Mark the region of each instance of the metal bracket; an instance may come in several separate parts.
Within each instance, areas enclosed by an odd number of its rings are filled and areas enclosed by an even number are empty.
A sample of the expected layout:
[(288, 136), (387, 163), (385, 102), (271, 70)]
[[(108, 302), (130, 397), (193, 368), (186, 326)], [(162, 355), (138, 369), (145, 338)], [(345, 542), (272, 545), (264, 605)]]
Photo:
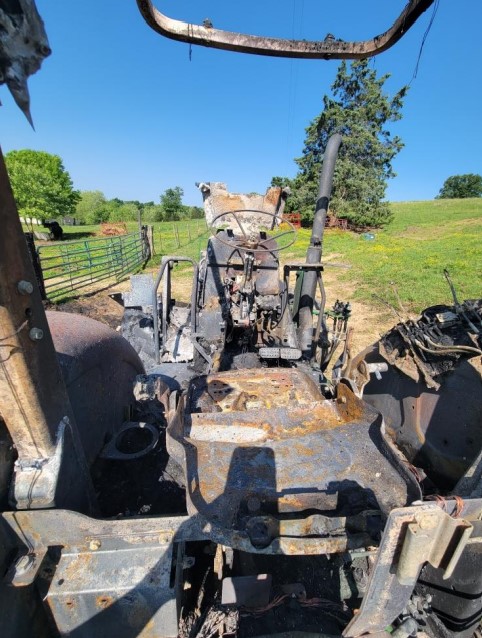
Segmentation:
[(427, 561), (434, 567), (444, 569), (443, 579), (447, 579), (451, 576), (463, 550), (473, 530), (472, 524), (464, 520), (452, 518), (442, 511), (438, 510), (417, 515), (415, 522), (407, 524), (405, 536), (397, 568), (397, 576), (400, 583), (405, 584), (412, 584), (417, 578), (423, 562)]
[(16, 560), (12, 564), (8, 570), (3, 580), (8, 584), (15, 587), (22, 587), (31, 585), (34, 581), (40, 568), (44, 558), (47, 552), (47, 548), (39, 546), (35, 548), (35, 553), (32, 552), (18, 556)]
[(58, 426), (56, 447), (53, 454), (47, 458), (16, 460), (14, 478), (11, 485), (10, 499), (18, 509), (25, 509), (47, 507), (51, 507), (55, 504), (58, 485), (58, 479), (63, 461), (65, 445), (65, 430), (70, 424), (68, 417), (64, 417)]
[(381, 631), (390, 624), (401, 614), (408, 603), (421, 569), (425, 562), (444, 569), (444, 578), (449, 578), (453, 572), (474, 528), (469, 521), (478, 519), (482, 506), (481, 499), (466, 500), (459, 518), (452, 518), (456, 510), (456, 501), (446, 501), (447, 511), (442, 510), (436, 503), (425, 503), (401, 509), (396, 509), (391, 512), (385, 528), (374, 568), (370, 576), (368, 587), (359, 612), (344, 630), (343, 638), (354, 638), (364, 634)]

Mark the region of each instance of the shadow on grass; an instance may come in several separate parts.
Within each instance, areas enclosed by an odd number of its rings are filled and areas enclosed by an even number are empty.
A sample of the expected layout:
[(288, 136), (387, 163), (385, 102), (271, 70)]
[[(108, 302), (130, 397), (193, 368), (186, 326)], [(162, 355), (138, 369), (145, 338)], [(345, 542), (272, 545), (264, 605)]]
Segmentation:
[(96, 237), (96, 233), (93, 231), (86, 231), (88, 230), (81, 231), (81, 230), (73, 232), (66, 231), (64, 230), (63, 240), (66, 241), (81, 240), (83, 239)]

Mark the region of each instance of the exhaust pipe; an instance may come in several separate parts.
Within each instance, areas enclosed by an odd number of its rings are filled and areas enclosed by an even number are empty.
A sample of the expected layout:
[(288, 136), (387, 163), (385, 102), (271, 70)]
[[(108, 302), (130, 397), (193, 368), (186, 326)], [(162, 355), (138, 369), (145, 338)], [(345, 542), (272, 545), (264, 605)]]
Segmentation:
[[(332, 189), (335, 164), (342, 139), (341, 135), (337, 133), (329, 138), (325, 151), (320, 178), (319, 191), (316, 207), (310, 243), (306, 257), (306, 264), (321, 264), (323, 238), (326, 220)], [(315, 269), (304, 271), (298, 310), (298, 340), (305, 359), (311, 359), (313, 348), (313, 308), (319, 272)], [(319, 313), (325, 312), (323, 306)]]

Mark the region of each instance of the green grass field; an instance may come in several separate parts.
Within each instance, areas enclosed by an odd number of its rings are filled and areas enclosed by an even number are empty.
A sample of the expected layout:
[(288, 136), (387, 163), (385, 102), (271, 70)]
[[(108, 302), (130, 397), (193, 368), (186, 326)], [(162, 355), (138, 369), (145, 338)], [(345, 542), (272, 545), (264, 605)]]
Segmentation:
[[(409, 311), (417, 312), (430, 305), (451, 301), (450, 291), (443, 275), (444, 267), (449, 271), (461, 299), (482, 297), (482, 199), (467, 199), (395, 203), (391, 205), (395, 215), (394, 221), (387, 229), (374, 231), (375, 239), (367, 241), (362, 235), (338, 230), (326, 230), (323, 254), (328, 258), (351, 265), (350, 270), (340, 270), (337, 276), (356, 285), (355, 298), (373, 303), (373, 292), (393, 303), (395, 299), (390, 285), (394, 284), (402, 301)], [(303, 256), (309, 241), (309, 230), (301, 230), (292, 256), (299, 258)]]
[[(448, 269), (461, 299), (480, 297), (482, 293), (482, 199), (468, 199), (394, 203), (392, 207), (396, 217), (388, 228), (374, 232), (375, 238), (368, 241), (362, 234), (330, 229), (325, 232), (324, 253), (326, 259), (350, 265), (350, 270), (337, 270), (337, 276), (355, 288), (355, 298), (374, 304), (373, 293), (394, 303), (394, 296), (390, 286), (394, 284), (402, 301), (409, 311), (416, 312), (431, 304), (451, 302), (450, 292), (443, 275), (444, 268)], [(209, 235), (203, 219), (179, 222), (159, 222), (154, 225), (155, 256), (146, 267), (155, 269), (164, 254), (176, 254), (198, 259)], [(282, 260), (303, 259), (309, 241), (310, 229), (300, 229), (295, 245), (280, 254)], [(84, 239), (95, 236), (100, 232), (97, 226), (64, 227), (65, 234), (74, 239)], [(180, 267), (179, 277), (191, 277), (190, 267)], [(128, 223), (128, 231), (136, 231), (137, 223)]]

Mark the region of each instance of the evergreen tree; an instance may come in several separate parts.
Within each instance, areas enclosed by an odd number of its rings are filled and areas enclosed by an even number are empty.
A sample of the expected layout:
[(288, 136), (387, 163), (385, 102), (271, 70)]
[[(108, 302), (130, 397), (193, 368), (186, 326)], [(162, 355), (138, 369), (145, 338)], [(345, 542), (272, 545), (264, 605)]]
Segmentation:
[(382, 91), (389, 74), (378, 78), (375, 70), (370, 68), (368, 60), (358, 60), (348, 65), (344, 60), (341, 64), (332, 88), (332, 97), (325, 96), (323, 100), (323, 111), (311, 123), (306, 130), (305, 144), (302, 156), (295, 160), (299, 167), (298, 175), (292, 180), (273, 179), (273, 183), (292, 186), (293, 195), (289, 200), (289, 209), (300, 211), (305, 222), (312, 219), (317, 196), (319, 176), (325, 147), (330, 136), (336, 132), (341, 133), (343, 140), (335, 170), (331, 212), (339, 217), (346, 218), (358, 226), (381, 226), (389, 222), (392, 216), (388, 202), (384, 201), (387, 180), (395, 176), (392, 166), (392, 160), (403, 147), (403, 142), (399, 137), (391, 135), (386, 125), (402, 118), (401, 110), (407, 87), (403, 88), (391, 99)]

